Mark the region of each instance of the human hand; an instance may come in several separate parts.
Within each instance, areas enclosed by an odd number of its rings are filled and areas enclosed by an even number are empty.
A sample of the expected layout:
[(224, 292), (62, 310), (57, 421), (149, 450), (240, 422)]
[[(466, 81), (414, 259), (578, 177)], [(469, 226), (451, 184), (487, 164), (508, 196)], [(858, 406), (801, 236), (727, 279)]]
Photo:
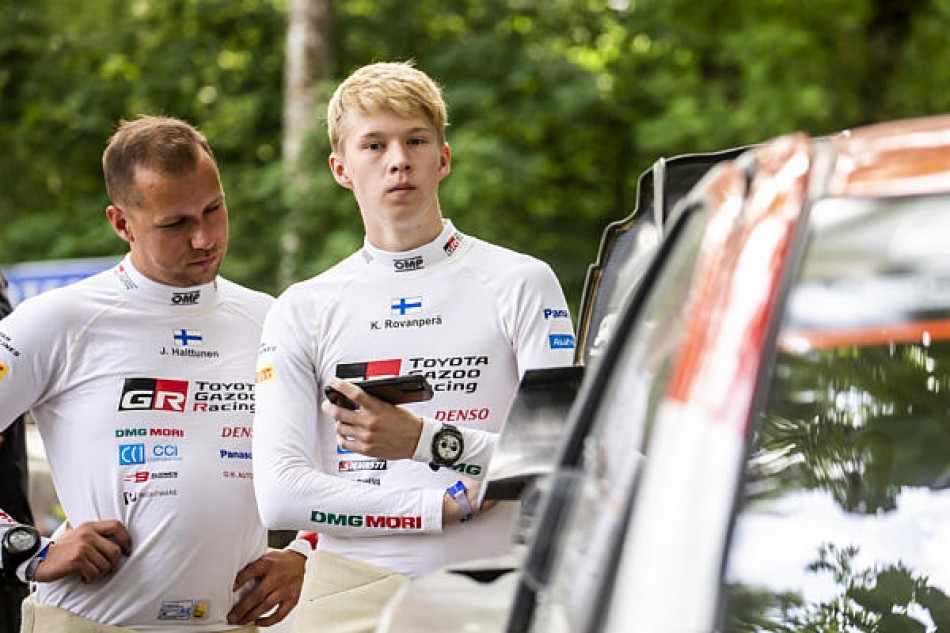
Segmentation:
[(245, 567), (238, 573), (232, 590), (236, 591), (252, 580), (257, 581), (254, 587), (237, 603), (233, 606), (227, 617), (227, 623), (243, 625), (254, 624), (261, 627), (267, 627), (282, 621), (298, 602), (303, 582), (306, 560), (305, 556), (293, 550), (271, 550)]
[(45, 559), (38, 564), (35, 570), (34, 579), (39, 582), (47, 582), (60, 579), (72, 574), (79, 574), (83, 583), (89, 584), (98, 581), (112, 572), (123, 554), (127, 557), (131, 552), (131, 537), (122, 523), (116, 520), (108, 520), (82, 523), (76, 528), (67, 525), (67, 529), (49, 546)]
[(338, 406), (326, 399), (321, 406), (325, 413), (337, 420), (337, 443), (343, 448), (363, 455), (384, 459), (410, 459), (414, 453), (422, 432), (422, 420), (404, 408), (385, 402), (368, 394), (357, 386), (347, 381), (331, 378), (330, 385), (357, 405), (358, 409), (352, 410)]

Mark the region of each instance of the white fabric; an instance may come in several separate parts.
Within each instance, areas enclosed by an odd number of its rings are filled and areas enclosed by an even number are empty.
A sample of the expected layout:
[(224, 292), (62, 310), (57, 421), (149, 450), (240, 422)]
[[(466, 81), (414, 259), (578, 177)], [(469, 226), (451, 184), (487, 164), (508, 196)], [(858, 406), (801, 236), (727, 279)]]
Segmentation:
[(254, 358), (263, 318), (273, 299), (222, 279), (196, 288), (173, 288), (153, 283), (136, 272), (128, 259), (111, 270), (25, 301), (0, 324), (0, 363), (7, 368), (0, 382), (0, 429), (30, 407), (43, 439), (57, 493), (70, 523), (117, 519), (132, 533), (132, 552), (107, 579), (86, 586), (77, 577), (39, 585), (38, 601), (98, 622), (141, 630), (227, 630), (226, 615), (239, 596), (230, 590), (238, 571), (266, 551), (266, 532), (258, 516), (252, 488), (251, 445)]
[[(259, 354), (254, 443), (255, 484), (264, 522), (273, 529), (302, 529), (321, 533), (317, 549), (414, 576), (447, 563), (503, 553), (510, 543), (511, 504), (497, 507), (466, 523), (440, 527), (443, 493), (461, 474), (445, 467), (436, 473), (429, 468), (431, 434), (446, 421), (463, 430), (466, 447), (458, 469), (476, 480), (483, 474), (523, 372), (530, 368), (570, 365), (574, 357), (572, 327), (563, 293), (549, 265), (462, 234), (448, 221), (435, 241), (409, 252), (382, 252), (368, 245), (327, 272), (287, 289), (268, 314)], [(433, 400), (406, 406), (428, 420), (414, 460), (381, 461), (342, 451), (335, 445), (335, 422), (320, 411), (324, 387), (332, 376), (351, 378), (424, 373), (435, 388)]]

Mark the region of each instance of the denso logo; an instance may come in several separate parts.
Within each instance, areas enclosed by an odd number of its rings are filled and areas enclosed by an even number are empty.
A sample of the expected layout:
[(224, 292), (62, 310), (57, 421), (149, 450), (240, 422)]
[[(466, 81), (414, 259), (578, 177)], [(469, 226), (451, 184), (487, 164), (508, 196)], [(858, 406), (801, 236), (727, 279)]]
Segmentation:
[(222, 428), (221, 437), (228, 438), (252, 438), (252, 427), (234, 426), (227, 426)]
[(187, 395), (188, 381), (146, 378), (126, 378), (124, 384), (118, 410), (122, 411), (129, 410), (159, 410), (184, 412)]

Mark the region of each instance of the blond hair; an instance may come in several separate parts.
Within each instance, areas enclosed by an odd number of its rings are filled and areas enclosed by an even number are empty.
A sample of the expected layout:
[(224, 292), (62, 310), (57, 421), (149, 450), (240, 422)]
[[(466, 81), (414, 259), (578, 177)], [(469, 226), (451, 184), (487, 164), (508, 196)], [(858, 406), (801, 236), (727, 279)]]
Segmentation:
[(386, 111), (405, 117), (421, 115), (435, 127), (440, 145), (445, 140), (445, 129), (448, 124), (446, 107), (437, 84), (427, 75), (414, 67), (411, 61), (401, 62), (384, 62), (367, 65), (357, 70), (338, 86), (329, 103), (327, 117), (328, 133), (332, 151), (341, 152), (344, 134), (344, 115), (351, 110), (358, 110), (364, 113)]

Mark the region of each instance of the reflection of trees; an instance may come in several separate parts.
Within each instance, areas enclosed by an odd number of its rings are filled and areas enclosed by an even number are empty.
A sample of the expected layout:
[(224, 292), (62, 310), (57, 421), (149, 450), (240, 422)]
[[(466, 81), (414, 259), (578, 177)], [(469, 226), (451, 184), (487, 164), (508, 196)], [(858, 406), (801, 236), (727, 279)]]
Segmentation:
[(842, 593), (825, 602), (806, 605), (800, 596), (793, 593), (773, 593), (742, 586), (730, 588), (730, 613), (725, 624), (725, 630), (731, 632), (865, 633), (914, 633), (927, 631), (927, 626), (920, 621), (925, 612), (939, 632), (950, 629), (950, 598), (938, 588), (929, 585), (926, 578), (919, 576), (900, 564), (858, 571), (851, 565), (858, 549), (851, 547), (840, 549), (830, 543), (819, 548), (819, 558), (807, 567), (812, 573), (830, 572)]
[[(893, 510), (900, 490), (906, 487), (947, 488), (950, 484), (950, 470), (946, 456), (950, 438), (950, 343), (943, 341), (930, 344), (916, 343), (819, 349), (799, 355), (779, 354), (770, 398), (749, 464), (744, 492), (747, 511), (756, 513), (760, 501), (768, 509), (768, 500), (805, 491), (826, 491), (846, 512), (868, 514)], [(950, 600), (945, 593), (898, 561), (859, 571), (852, 566), (857, 549), (824, 544), (807, 570), (814, 574), (830, 574), (838, 588), (836, 597), (814, 604), (796, 592), (770, 592), (764, 588), (742, 585), (729, 586), (725, 627), (727, 631), (865, 632), (900, 633), (928, 630), (922, 623), (929, 616), (938, 630), (950, 630)]]
[(947, 445), (950, 428), (947, 393), (950, 387), (950, 344), (941, 342), (930, 345), (909, 344), (823, 349), (796, 356), (783, 354), (777, 363), (774, 387), (759, 440), (760, 448), (753, 457), (749, 492), (756, 496), (777, 494), (786, 488), (825, 489), (848, 511), (867, 513), (893, 509), (895, 497), (902, 486), (915, 485), (942, 487), (949, 485), (944, 452), (932, 448)]

